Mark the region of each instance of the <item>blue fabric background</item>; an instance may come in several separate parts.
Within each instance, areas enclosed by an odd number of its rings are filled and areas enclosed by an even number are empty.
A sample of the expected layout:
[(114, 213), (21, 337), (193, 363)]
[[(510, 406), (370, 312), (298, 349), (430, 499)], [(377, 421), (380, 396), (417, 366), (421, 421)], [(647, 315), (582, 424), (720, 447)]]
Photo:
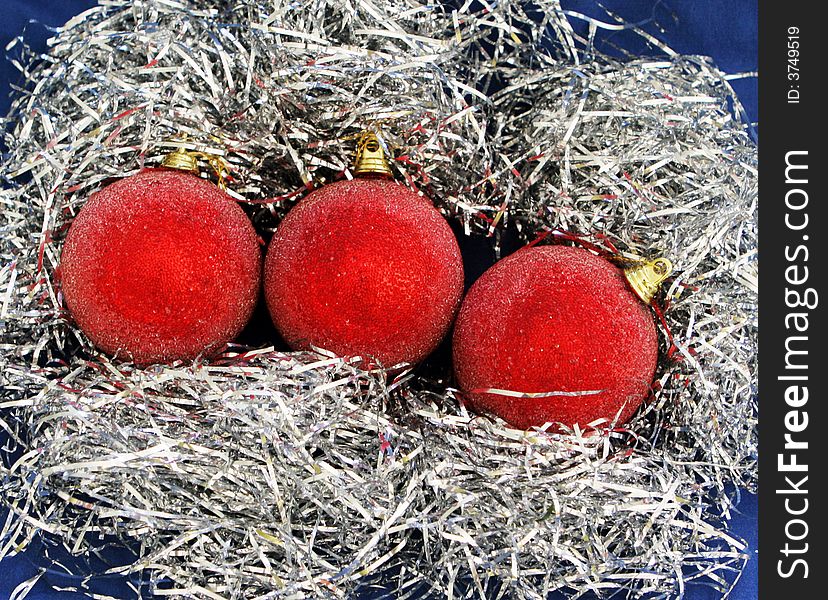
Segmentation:
[[(723, 70), (730, 73), (756, 71), (758, 50), (757, 0), (604, 0), (603, 4), (629, 21), (645, 23), (644, 27), (654, 33), (658, 32), (653, 20), (666, 30), (659, 35), (675, 50), (684, 54), (711, 55)], [(45, 51), (47, 38), (52, 34), (46, 28), (60, 25), (76, 14), (95, 4), (94, 0), (0, 0), (3, 14), (0, 18), (0, 48), (5, 48), (9, 41), (26, 29), (26, 39), (38, 49)], [(757, 542), (758, 512), (756, 495), (744, 494), (731, 524), (731, 532), (748, 542), (752, 557), (732, 596), (732, 600), (750, 600), (758, 597), (758, 577)], [(29, 556), (24, 555), (0, 561), (0, 600), (7, 600), (17, 585), (35, 575), (36, 552), (28, 552)], [(758, 121), (757, 97), (759, 84), (755, 78), (733, 81), (734, 86), (752, 122)], [(6, 114), (12, 88), (21, 78), (9, 61), (1, 60), (0, 65), (0, 114)], [(73, 593), (52, 591), (42, 579), (27, 598), (34, 600), (64, 600), (83, 597)], [(614, 44), (629, 48), (631, 37), (623, 32), (607, 34), (602, 49), (611, 52)], [(713, 600), (721, 595), (709, 588), (693, 587), (686, 594), (686, 600)], [(563, 0), (564, 7), (590, 14), (598, 15), (592, 0)], [(112, 598), (128, 598), (126, 588), (114, 581), (106, 591)], [(647, 48), (640, 44), (636, 50), (645, 53)], [(69, 582), (55, 580), (59, 585)]]

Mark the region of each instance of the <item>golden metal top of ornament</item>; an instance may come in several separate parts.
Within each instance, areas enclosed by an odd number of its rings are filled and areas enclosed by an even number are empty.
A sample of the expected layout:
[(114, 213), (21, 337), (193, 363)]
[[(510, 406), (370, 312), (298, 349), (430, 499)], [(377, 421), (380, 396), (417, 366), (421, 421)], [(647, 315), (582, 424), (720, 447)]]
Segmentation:
[(198, 157), (193, 153), (179, 147), (178, 149), (164, 156), (161, 165), (162, 167), (195, 173), (199, 173)]
[(206, 161), (216, 174), (218, 187), (223, 190), (227, 189), (225, 178), (225, 173), (229, 171), (227, 164), (221, 156), (214, 154), (204, 152), (187, 150), (183, 148), (179, 148), (163, 157), (161, 167), (183, 171), (198, 175), (200, 171), (199, 159)]
[(668, 278), (672, 271), (672, 264), (668, 259), (662, 257), (651, 260), (638, 262), (623, 269), (626, 278), (633, 290), (644, 303), (649, 304), (658, 291), (662, 283)]
[(392, 172), (382, 145), (377, 135), (370, 131), (365, 131), (360, 136), (357, 142), (356, 154), (354, 164), (354, 172), (356, 176), (365, 177), (392, 177)]

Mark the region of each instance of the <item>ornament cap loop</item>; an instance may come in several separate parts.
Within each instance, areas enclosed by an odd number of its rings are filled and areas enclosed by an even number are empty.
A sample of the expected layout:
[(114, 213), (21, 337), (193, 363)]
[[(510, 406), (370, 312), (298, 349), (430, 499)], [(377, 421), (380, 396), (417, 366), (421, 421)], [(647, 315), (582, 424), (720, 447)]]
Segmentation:
[(365, 131), (360, 136), (357, 142), (356, 156), (354, 163), (354, 174), (361, 177), (392, 177), (392, 172), (382, 145), (378, 136), (373, 132), (369, 131)]
[(632, 289), (641, 300), (647, 304), (649, 304), (660, 288), (661, 284), (667, 279), (672, 272), (673, 268), (672, 263), (664, 257), (660, 257), (652, 260), (638, 262), (624, 269), (624, 274)]
[(227, 187), (224, 173), (228, 172), (227, 164), (221, 156), (204, 152), (190, 151), (183, 148), (179, 148), (174, 151), (165, 155), (160, 165), (164, 168), (185, 171), (196, 175), (200, 174), (199, 158), (205, 160), (213, 170), (217, 178), (217, 185), (221, 190), (226, 191)]
[(182, 148), (179, 148), (174, 151), (165, 155), (162, 161), (161, 166), (165, 168), (180, 170), (196, 174), (199, 172), (198, 158), (196, 154), (188, 151)]

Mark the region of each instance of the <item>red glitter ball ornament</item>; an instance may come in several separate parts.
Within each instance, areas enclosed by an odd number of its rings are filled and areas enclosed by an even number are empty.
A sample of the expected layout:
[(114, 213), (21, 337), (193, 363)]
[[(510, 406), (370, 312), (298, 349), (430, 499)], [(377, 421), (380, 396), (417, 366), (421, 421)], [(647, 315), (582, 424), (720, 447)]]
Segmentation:
[[(454, 367), (458, 383), (475, 410), (498, 415), (514, 427), (524, 429), (550, 422), (584, 427), (599, 419), (624, 423), (648, 395), (657, 364), (658, 342), (653, 316), (647, 305), (640, 299), (619, 267), (584, 249), (560, 246), (525, 248), (493, 265), (471, 288), (458, 315), (453, 342)], [(670, 265), (664, 258), (659, 265)]]
[(91, 197), (70, 226), (61, 257), (61, 282), (66, 305), (75, 321), (96, 346), (107, 353), (142, 364), (193, 358), (216, 351), (240, 332), (250, 317), (258, 297), (261, 275), (261, 251), (257, 234), (241, 207), (217, 186), (194, 175), (180, 171), (151, 168), (107, 186)]
[(430, 202), (404, 186), (388, 179), (356, 179), (327, 185), (311, 193), (287, 214), (271, 242), (265, 261), (264, 292), (275, 327), (293, 348), (321, 347), (343, 356), (359, 355), (388, 366), (403, 362), (416, 363), (434, 350), (449, 329), (463, 292), (463, 268), (459, 247), (450, 226)]

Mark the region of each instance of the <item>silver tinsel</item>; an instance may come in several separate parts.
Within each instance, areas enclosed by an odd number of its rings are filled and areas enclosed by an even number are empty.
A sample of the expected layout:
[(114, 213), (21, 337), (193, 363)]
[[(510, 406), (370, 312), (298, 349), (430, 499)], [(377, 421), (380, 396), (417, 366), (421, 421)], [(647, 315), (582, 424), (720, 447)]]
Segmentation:
[[(655, 58), (612, 59), (596, 52), (591, 41), (599, 22), (563, 10), (557, 1), (465, 3), (454, 9), (420, 2), (376, 3), (366, 0), (264, 1), (104, 0), (57, 32), (47, 56), (33, 56), (20, 41), (11, 50), (28, 82), (6, 121), (9, 154), (2, 164), (0, 298), (0, 426), (10, 436), (0, 477), (0, 492), (10, 515), (0, 528), (0, 559), (44, 537), (43, 573), (72, 571), (72, 557), (96, 557), (114, 544), (132, 549), (136, 562), (82, 573), (72, 586), (88, 590), (98, 577), (136, 572), (155, 594), (214, 599), (345, 597), (371, 590), (401, 596), (543, 598), (551, 591), (678, 598), (690, 582), (701, 581), (727, 592), (747, 557), (744, 543), (727, 534), (727, 523), (740, 489), (755, 490), (757, 473), (757, 313), (756, 146), (726, 77), (704, 57), (679, 56), (653, 39)], [(363, 371), (356, 362), (319, 354), (232, 347), (218, 360), (141, 369), (100, 356), (68, 319), (56, 281), (62, 238), (86, 198), (110, 178), (128, 176), (180, 145), (222, 155), (232, 167), (231, 193), (246, 205), (257, 226), (267, 231), (306, 190), (347, 172), (355, 132), (380, 125), (398, 177), (428, 194), (450, 219), (461, 220), (468, 235), (498, 235), (505, 224), (515, 224), (528, 239), (579, 239), (635, 255), (666, 254), (677, 266), (663, 308), (662, 360), (654, 397), (624, 429), (610, 433), (515, 431), (498, 421), (466, 413), (448, 384), (423, 371)], [(576, 34), (575, 21), (587, 21), (586, 38)]]

